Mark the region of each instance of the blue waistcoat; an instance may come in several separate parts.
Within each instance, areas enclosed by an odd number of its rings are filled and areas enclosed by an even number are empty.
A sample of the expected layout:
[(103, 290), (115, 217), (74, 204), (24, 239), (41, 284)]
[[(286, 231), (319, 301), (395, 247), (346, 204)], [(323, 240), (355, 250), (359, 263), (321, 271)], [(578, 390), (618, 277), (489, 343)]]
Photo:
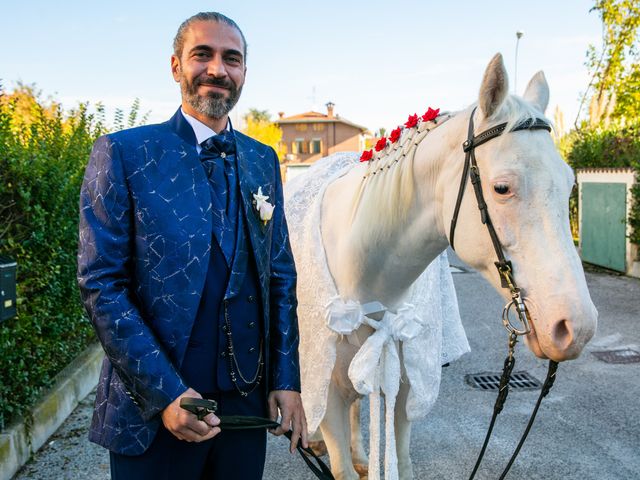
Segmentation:
[[(259, 280), (253, 256), (248, 247), (245, 221), (240, 214), (238, 225), (232, 268), (238, 275), (231, 277), (225, 258), (220, 247), (213, 237), (209, 265), (202, 296), (183, 362), (180, 370), (187, 384), (201, 393), (211, 393), (217, 391), (228, 391), (234, 389), (229, 372), (229, 362), (233, 360), (229, 355), (226, 332), (225, 314), (230, 321), (234, 351), (237, 367), (247, 381), (255, 377), (260, 359), (262, 329), (259, 286)], [(241, 378), (237, 376), (238, 386), (244, 390), (250, 388)], [(233, 278), (233, 286), (229, 280)], [(236, 208), (235, 216), (239, 214)]]

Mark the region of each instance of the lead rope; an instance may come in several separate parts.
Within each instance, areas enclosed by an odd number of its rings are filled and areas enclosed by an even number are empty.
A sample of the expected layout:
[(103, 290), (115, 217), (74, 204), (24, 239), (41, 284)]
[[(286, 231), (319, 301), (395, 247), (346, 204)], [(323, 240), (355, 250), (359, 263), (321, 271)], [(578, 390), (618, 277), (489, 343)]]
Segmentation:
[[(498, 260), (495, 264), (501, 280), (501, 286), (510, 290), (512, 300), (503, 309), (503, 324), (509, 333), (509, 344), (508, 355), (504, 363), (497, 396), (491, 421), (482, 447), (469, 480), (473, 480), (485, 454), (497, 417), (503, 409), (509, 390), (509, 384), (515, 361), (514, 354), (518, 336), (527, 334), (531, 331), (526, 306), (513, 276), (512, 265), (505, 257), (498, 237), (492, 223), (482, 191), (480, 175), (475, 155), (476, 147), (502, 134), (506, 128), (506, 124), (497, 125), (474, 137), (474, 127), (473, 116), (476, 109), (474, 108), (470, 116), (467, 140), (462, 144), (465, 155), (465, 161), (456, 203), (451, 222), (449, 241), (453, 249), (455, 229), (466, 185), (467, 177), (471, 180), (482, 222), (486, 225)], [(499, 480), (503, 480), (514, 462), (530, 431), (542, 400), (549, 392), (555, 380), (558, 363), (550, 360), (547, 377), (526, 428), (517, 446)], [(543, 120), (536, 119), (519, 123), (512, 131), (528, 129), (550, 129), (549, 125)], [(522, 328), (515, 327), (510, 319), (509, 312), (514, 307)]]

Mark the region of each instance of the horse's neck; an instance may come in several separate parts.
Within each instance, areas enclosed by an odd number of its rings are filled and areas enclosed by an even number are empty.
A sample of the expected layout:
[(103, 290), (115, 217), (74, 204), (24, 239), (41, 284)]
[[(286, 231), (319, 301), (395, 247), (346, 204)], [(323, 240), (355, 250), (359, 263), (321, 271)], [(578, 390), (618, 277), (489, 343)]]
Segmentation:
[[(411, 204), (403, 216), (400, 211), (391, 231), (381, 224), (389, 219), (369, 214), (365, 220), (359, 216), (360, 211), (347, 208), (357, 196), (363, 180), (364, 166), (359, 166), (328, 187), (323, 206), (322, 234), (330, 269), (342, 297), (363, 301), (378, 300), (389, 305), (400, 302), (411, 285), (434, 258), (446, 248), (447, 243), (442, 212), (444, 190), (441, 175), (448, 172), (447, 160), (451, 157), (453, 128), (457, 130), (457, 119), (453, 118), (428, 134), (418, 147), (413, 163), (402, 168), (412, 168), (414, 192)], [(379, 206), (389, 200), (373, 192)]]

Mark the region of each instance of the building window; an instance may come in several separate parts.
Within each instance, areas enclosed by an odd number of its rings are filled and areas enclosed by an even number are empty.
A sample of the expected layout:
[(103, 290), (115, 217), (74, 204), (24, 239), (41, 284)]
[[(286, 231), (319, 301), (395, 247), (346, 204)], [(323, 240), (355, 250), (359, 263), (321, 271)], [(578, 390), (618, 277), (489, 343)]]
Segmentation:
[(307, 124), (296, 124), (295, 127), (296, 131), (307, 131)]
[(324, 131), (325, 126), (323, 125), (325, 124), (313, 124), (313, 130), (316, 131)]
[(314, 154), (318, 154), (322, 152), (322, 143), (321, 139), (313, 139), (311, 142), (311, 153)]
[(301, 138), (297, 138), (292, 144), (292, 153), (299, 154), (305, 154), (309, 153), (309, 144), (305, 139)]

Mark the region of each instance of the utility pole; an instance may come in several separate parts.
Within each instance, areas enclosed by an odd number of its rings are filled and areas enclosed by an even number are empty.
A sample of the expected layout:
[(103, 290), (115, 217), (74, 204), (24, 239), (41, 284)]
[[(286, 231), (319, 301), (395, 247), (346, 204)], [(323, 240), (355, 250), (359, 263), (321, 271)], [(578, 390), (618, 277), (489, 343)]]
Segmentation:
[(512, 93), (517, 94), (517, 81), (518, 59), (518, 52), (519, 42), (522, 37), (524, 34), (524, 32), (519, 30), (516, 33), (517, 41), (516, 39), (515, 60), (514, 85), (514, 89)]

